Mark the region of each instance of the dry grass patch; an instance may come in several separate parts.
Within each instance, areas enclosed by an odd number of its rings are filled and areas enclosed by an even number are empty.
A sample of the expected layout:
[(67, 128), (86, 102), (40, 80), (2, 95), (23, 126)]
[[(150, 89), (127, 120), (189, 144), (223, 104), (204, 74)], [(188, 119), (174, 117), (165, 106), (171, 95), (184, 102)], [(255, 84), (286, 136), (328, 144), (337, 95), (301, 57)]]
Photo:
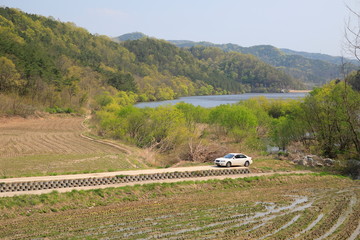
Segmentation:
[(47, 118), (36, 118), (30, 119), (16, 118), (0, 122), (0, 177), (11, 177), (41, 175), (69, 173), (80, 172), (89, 172), (143, 168), (147, 167), (142, 158), (138, 156), (138, 150), (124, 152), (121, 148), (119, 148), (83, 137), (81, 136), (84, 129), (82, 123), (85, 119), (81, 117), (49, 117)]

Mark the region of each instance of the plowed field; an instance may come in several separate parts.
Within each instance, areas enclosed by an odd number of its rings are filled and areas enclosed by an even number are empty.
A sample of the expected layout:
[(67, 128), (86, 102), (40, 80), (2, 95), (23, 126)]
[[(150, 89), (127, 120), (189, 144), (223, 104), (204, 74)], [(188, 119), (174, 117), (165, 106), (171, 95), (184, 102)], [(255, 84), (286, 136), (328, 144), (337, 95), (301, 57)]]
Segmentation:
[(131, 169), (146, 166), (138, 160), (140, 159), (131, 159), (127, 151), (83, 137), (81, 135), (84, 130), (82, 123), (85, 118), (77, 117), (53, 117), (55, 118), (35, 119), (14, 119), (0, 122), (0, 177), (12, 176), (41, 175), (45, 174), (75, 172), (98, 171), (104, 171), (124, 169)]

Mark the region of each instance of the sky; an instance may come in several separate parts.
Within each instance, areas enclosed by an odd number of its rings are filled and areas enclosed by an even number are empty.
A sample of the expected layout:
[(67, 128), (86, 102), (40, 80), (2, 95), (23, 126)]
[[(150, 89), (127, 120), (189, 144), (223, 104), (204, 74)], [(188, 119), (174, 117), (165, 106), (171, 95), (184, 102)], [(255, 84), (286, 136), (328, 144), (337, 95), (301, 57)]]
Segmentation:
[(51, 16), (63, 22), (72, 22), (94, 34), (108, 35), (114, 37), (133, 32), (141, 32), (149, 36), (167, 40), (181, 40), (204, 41), (222, 44), (231, 43), (246, 47), (256, 45), (272, 45), (279, 48), (288, 48), (293, 50), (328, 54), (336, 56), (345, 55), (343, 50), (344, 34), (345, 25), (350, 15), (346, 5), (357, 11), (360, 10), (360, 0), (0, 0), (0, 6), (17, 8), (25, 12), (47, 16)]

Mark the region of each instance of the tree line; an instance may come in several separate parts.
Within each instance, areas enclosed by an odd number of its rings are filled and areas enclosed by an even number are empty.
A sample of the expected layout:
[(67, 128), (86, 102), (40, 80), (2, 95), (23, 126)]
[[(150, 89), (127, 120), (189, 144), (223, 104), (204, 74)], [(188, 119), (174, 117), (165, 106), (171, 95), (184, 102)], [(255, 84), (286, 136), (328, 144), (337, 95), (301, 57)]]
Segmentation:
[[(138, 108), (132, 105), (136, 100), (124, 92), (117, 96), (103, 95), (97, 100), (98, 106), (96, 117), (99, 124), (98, 134), (122, 140), (139, 147), (155, 149), (161, 153), (173, 155), (174, 160), (209, 161), (213, 159), (211, 153), (226, 149), (231, 150), (230, 146), (234, 146), (238, 149), (248, 149), (249, 151), (264, 152), (268, 146), (278, 146), (284, 151), (293, 144), (300, 144), (309, 153), (339, 159), (360, 159), (360, 92), (354, 88), (360, 80), (354, 73), (344, 81), (336, 80), (314, 90), (302, 100), (270, 100), (262, 97), (246, 100), (233, 105), (222, 105), (212, 108), (205, 108), (185, 103), (180, 103), (174, 106), (162, 106), (155, 108)], [(358, 169), (352, 166), (351, 170)]]

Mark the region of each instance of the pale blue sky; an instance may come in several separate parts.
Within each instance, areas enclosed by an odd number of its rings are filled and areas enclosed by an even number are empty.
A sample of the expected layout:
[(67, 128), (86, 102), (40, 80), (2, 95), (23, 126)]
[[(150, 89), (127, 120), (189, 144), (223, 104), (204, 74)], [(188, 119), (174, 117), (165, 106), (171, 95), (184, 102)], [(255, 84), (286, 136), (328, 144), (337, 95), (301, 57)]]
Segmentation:
[(70, 21), (81, 27), (86, 28), (89, 32), (107, 35), (112, 37), (121, 35), (126, 33), (138, 31), (157, 38), (172, 40), (182, 40), (205, 41), (217, 43), (233, 43), (245, 46), (268, 44), (281, 48), (288, 48), (300, 51), (317, 52), (334, 55), (341, 55), (345, 22), (349, 14), (345, 6), (345, 2), (356, 10), (360, 10), (359, 0), (0, 0), (0, 6), (15, 7), (27, 12), (53, 17), (65, 22)]

